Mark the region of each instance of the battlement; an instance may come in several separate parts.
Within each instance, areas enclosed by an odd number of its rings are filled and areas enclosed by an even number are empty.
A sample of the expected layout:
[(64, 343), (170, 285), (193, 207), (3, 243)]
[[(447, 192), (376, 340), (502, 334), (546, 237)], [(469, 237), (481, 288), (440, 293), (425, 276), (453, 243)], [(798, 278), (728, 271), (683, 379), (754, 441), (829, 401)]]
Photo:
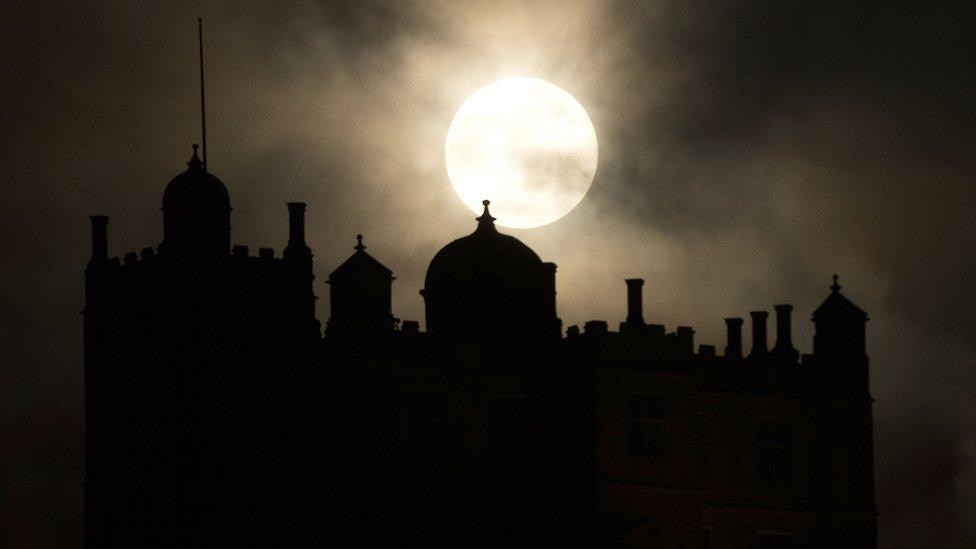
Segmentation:
[(715, 345), (703, 344), (695, 350), (694, 330), (687, 326), (677, 326), (671, 332), (663, 325), (644, 322), (641, 291), (643, 284), (642, 279), (627, 279), (628, 318), (620, 323), (618, 332), (610, 330), (608, 322), (603, 320), (589, 320), (582, 326), (569, 326), (564, 341), (575, 352), (587, 353), (596, 368), (651, 372), (683, 372), (694, 375), (700, 386), (724, 390), (798, 395), (815, 390), (818, 381), (813, 354), (801, 354), (793, 347), (790, 317), (793, 307), (787, 304), (776, 305), (776, 340), (771, 349), (767, 343), (767, 311), (751, 311), (752, 344), (747, 353), (743, 352), (741, 329), (743, 318), (727, 318), (728, 339), (724, 354), (718, 354)]
[(304, 220), (305, 204), (297, 202), (287, 203), (289, 215), (289, 234), (288, 243), (281, 258), (276, 258), (274, 248), (260, 247), (256, 257), (250, 256), (248, 246), (234, 245), (229, 254), (211, 250), (204, 254), (172, 247), (166, 240), (157, 248), (149, 247), (143, 248), (139, 254), (133, 251), (124, 254), (121, 261), (116, 257), (108, 258), (108, 236), (107, 229), (109, 217), (104, 215), (91, 215), (92, 239), (92, 254), (89, 260), (87, 272), (89, 277), (98, 277), (110, 273), (144, 272), (147, 268), (165, 265), (179, 265), (183, 268), (197, 265), (210, 269), (219, 264), (226, 258), (230, 258), (230, 264), (237, 268), (242, 265), (256, 266), (252, 268), (267, 268), (271, 265), (296, 264), (311, 270), (311, 252), (304, 241)]
[[(99, 267), (93, 271), (124, 273), (138, 271), (144, 271), (148, 268), (171, 262), (170, 258), (160, 254), (156, 248), (146, 247), (138, 253), (133, 251), (125, 253), (121, 259), (117, 256), (94, 262), (90, 262), (90, 267)], [(274, 248), (261, 247), (257, 256), (250, 255), (248, 246), (235, 245), (229, 257), (229, 264), (235, 267), (246, 266), (250, 268), (267, 268), (273, 265), (280, 266), (294, 261), (294, 257), (275, 257)], [(213, 264), (209, 262), (208, 267)]]

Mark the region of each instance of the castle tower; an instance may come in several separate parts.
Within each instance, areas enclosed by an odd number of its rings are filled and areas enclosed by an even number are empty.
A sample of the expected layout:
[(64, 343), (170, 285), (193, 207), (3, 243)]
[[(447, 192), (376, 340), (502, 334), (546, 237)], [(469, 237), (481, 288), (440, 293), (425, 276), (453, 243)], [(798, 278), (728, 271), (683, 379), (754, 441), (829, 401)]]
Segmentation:
[(374, 335), (392, 333), (394, 326), (394, 318), (391, 311), (391, 301), (392, 283), (395, 279), (391, 270), (382, 264), (365, 251), (362, 235), (357, 235), (357, 243), (354, 254), (338, 267), (329, 277), (331, 308), (331, 315), (327, 329), (327, 336)]
[(868, 315), (840, 293), (841, 287), (838, 283), (838, 277), (834, 274), (834, 282), (831, 288), (831, 293), (826, 299), (813, 313), (813, 320), (815, 324), (814, 354), (817, 360), (821, 386), (827, 393), (853, 396), (865, 396), (869, 395), (868, 378), (868, 361), (865, 351), (865, 334)]
[(830, 296), (812, 313), (815, 325), (814, 358), (818, 379), (823, 430), (820, 434), (820, 502), (821, 508), (820, 547), (876, 547), (876, 518), (874, 488), (872, 402), (868, 382), (868, 358), (865, 351), (865, 331), (868, 315), (840, 293), (838, 278), (835, 274)]
[[(291, 232), (284, 259), (265, 248), (252, 257), (245, 245), (229, 250), (229, 196), (222, 182), (208, 173), (195, 151), (186, 171), (170, 181), (163, 196), (164, 236), (158, 255), (152, 247), (123, 255), (123, 260), (108, 255), (107, 216), (92, 216), (92, 253), (86, 269), (84, 330), (86, 453), (85, 509), (86, 547), (274, 545), (257, 537), (278, 528), (297, 538), (309, 531), (291, 524), (322, 477), (301, 464), (316, 462), (317, 447), (304, 443), (307, 433), (321, 429), (317, 404), (307, 397), (311, 366), (320, 337), (314, 306), (312, 255), (304, 241), (303, 204), (289, 204)], [(242, 516), (252, 513), (270, 525), (259, 534), (238, 528)], [(255, 439), (274, 451), (253, 452)]]

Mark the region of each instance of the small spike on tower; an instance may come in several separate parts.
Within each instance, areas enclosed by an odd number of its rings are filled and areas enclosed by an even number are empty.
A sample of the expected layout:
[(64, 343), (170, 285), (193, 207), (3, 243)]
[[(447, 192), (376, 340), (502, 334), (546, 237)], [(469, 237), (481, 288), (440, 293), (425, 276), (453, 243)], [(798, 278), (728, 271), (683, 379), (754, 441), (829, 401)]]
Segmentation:
[(490, 201), (486, 199), (482, 201), (484, 208), (483, 213), (475, 220), (479, 222), (477, 231), (495, 231), (494, 222), (497, 219), (490, 215), (489, 209)]
[(198, 154), (199, 145), (195, 143), (191, 145), (193, 152), (191, 158), (187, 163), (187, 166), (191, 169), (204, 169), (204, 164), (201, 160)]

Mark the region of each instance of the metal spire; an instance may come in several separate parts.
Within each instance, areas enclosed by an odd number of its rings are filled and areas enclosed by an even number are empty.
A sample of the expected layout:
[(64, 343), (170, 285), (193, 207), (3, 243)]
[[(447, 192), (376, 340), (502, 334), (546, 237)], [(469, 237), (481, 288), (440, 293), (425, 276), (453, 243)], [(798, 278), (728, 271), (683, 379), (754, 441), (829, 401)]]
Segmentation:
[(201, 120), (202, 130), (202, 157), (203, 167), (206, 171), (207, 165), (207, 153), (206, 126), (204, 80), (204, 67), (203, 46), (202, 23), (202, 18), (198, 18), (199, 57), (200, 81)]

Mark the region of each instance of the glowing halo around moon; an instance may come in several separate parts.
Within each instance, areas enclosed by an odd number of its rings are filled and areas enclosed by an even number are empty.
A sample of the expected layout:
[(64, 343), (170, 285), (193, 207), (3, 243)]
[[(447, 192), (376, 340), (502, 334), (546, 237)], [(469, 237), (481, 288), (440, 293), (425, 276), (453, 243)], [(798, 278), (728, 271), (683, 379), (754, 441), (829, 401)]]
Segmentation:
[(461, 200), (476, 213), (482, 213), (482, 200), (490, 200), (492, 214), (500, 225), (513, 228), (532, 228), (552, 223), (570, 212), (584, 197), (591, 185), (596, 171), (598, 151), (595, 130), (585, 110), (573, 96), (557, 86), (537, 78), (513, 77), (497, 81), (478, 90), (463, 103), (451, 123), (446, 140), (446, 165), (450, 180)]

